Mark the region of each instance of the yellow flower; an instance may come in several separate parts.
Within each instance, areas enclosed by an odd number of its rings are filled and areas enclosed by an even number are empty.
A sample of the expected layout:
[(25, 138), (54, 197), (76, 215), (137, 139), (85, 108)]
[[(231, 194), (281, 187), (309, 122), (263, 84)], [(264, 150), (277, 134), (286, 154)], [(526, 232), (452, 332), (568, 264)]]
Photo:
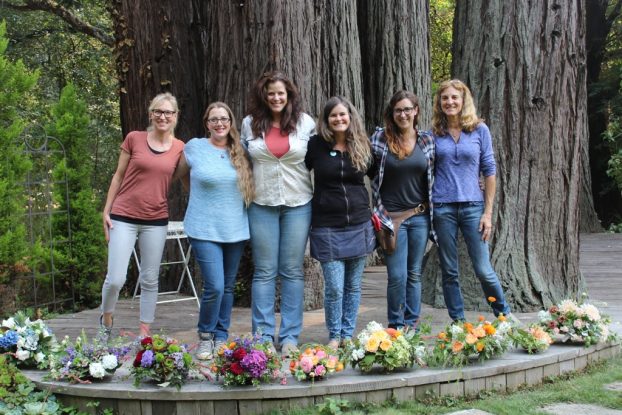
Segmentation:
[(478, 339), (478, 337), (471, 333), (468, 333), (465, 340), (467, 344), (472, 345), (476, 343)]
[(502, 314), (501, 313), (498, 317), (498, 320), (502, 322), (508, 321), (507, 320), (507, 318)]
[(365, 349), (367, 352), (371, 352), (375, 353), (377, 351), (380, 344), (380, 340), (377, 338), (373, 336), (371, 336), (368, 340), (365, 345)]
[(479, 342), (476, 344), (476, 348), (477, 352), (481, 352), (484, 348), (485, 346), (483, 342)]
[(443, 341), (447, 339), (447, 334), (445, 332), (441, 332), (438, 334), (438, 338)]
[(387, 351), (392, 345), (392, 341), (387, 339), (383, 339), (380, 344), (380, 348), (384, 351)]
[(339, 362), (338, 362), (335, 370), (338, 371), (342, 371), (344, 369), (344, 365), (341, 361)]

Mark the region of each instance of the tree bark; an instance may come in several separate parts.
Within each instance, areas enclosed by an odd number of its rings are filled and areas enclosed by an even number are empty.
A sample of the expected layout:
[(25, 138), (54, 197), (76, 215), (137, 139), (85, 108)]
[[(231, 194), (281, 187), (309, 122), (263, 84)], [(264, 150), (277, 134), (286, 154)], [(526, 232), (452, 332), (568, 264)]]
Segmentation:
[[(578, 266), (579, 226), (579, 202), (581, 186), (581, 149), (583, 137), (587, 136), (585, 22), (585, 10), (583, 1), (505, 2), (501, 1), (465, 0), (457, 2), (455, 17), (452, 74), (467, 83), (473, 92), (479, 112), (490, 127), (496, 154), (498, 187), (493, 223), (492, 263), (502, 282), (507, 297), (515, 311), (529, 311), (577, 295), (583, 284)], [(462, 257), (463, 281), (473, 278), (469, 259)], [(440, 286), (440, 274), (428, 266), (425, 273), (436, 286)], [(464, 294), (473, 302), (483, 297), (480, 287)]]
[(382, 114), (387, 102), (396, 91), (403, 89), (413, 91), (420, 100), (419, 128), (427, 128), (431, 118), (431, 83), (428, 25), (429, 1), (386, 0), (358, 0), (358, 24), (361, 29), (361, 63), (365, 95), (365, 120), (368, 131), (372, 131), (374, 127), (383, 125)]

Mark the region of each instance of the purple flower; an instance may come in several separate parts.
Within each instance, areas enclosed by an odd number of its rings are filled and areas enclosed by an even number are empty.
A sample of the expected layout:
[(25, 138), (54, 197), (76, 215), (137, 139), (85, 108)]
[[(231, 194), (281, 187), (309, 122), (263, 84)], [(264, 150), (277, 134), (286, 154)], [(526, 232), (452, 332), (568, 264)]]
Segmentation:
[(245, 356), (241, 361), (241, 365), (246, 371), (250, 373), (253, 378), (260, 378), (265, 371), (267, 367), (267, 358), (264, 352), (259, 350), (253, 350)]
[(151, 367), (154, 361), (154, 356), (153, 351), (149, 350), (146, 350), (143, 354), (141, 360), (141, 367), (146, 368)]
[(175, 365), (177, 369), (182, 369), (186, 366), (185, 365), (183, 358), (183, 352), (175, 352), (177, 353), (172, 353), (170, 356), (174, 359)]

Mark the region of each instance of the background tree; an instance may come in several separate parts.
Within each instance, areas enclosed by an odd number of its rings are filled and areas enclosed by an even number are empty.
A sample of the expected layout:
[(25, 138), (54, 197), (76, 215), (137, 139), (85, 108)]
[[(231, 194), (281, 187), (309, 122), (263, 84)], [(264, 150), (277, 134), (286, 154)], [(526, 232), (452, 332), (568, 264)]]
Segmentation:
[(24, 117), (24, 112), (31, 103), (28, 97), (37, 80), (38, 73), (28, 71), (22, 61), (12, 62), (4, 55), (8, 44), (5, 23), (0, 22), (0, 109), (0, 145), (2, 152), (0, 167), (0, 309), (11, 311), (14, 307), (14, 278), (30, 270), (34, 265), (29, 248), (27, 231), (24, 219), (27, 212), (27, 201), (23, 186), (32, 163), (24, 153), (24, 144), (21, 135), (27, 123)]
[[(478, 110), (491, 128), (497, 160), (497, 194), (493, 218), (494, 232), (492, 250), (492, 261), (514, 310), (533, 310), (577, 294), (582, 283), (578, 265), (578, 237), (581, 164), (579, 160), (583, 137), (587, 135), (585, 21), (585, 10), (581, 1), (568, 1), (562, 5), (555, 0), (532, 3), (472, 0), (457, 1), (454, 28), (452, 75), (466, 82), (474, 93)], [(426, 267), (426, 274), (439, 287), (440, 277), (437, 267)], [(482, 291), (477, 287), (468, 293), (469, 302), (477, 304)], [(462, 272), (472, 271), (467, 258), (462, 258)]]

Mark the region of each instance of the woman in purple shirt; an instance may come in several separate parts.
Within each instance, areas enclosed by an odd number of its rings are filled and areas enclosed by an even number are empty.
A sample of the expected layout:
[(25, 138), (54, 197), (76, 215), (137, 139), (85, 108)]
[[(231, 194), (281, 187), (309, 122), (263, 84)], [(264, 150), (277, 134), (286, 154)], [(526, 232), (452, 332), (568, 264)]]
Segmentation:
[[(433, 112), (432, 129), (436, 147), (435, 178), (433, 187), (434, 213), (433, 223), (438, 239), (444, 299), (450, 316), (454, 321), (464, 320), (464, 305), (459, 282), (458, 249), (458, 228), (462, 232), (474, 270), (487, 298), (494, 297), (492, 307), (495, 315), (508, 315), (510, 310), (498, 277), (491, 265), (488, 244), (492, 234), (492, 213), (496, 184), (496, 168), (490, 132), (485, 123), (477, 116), (471, 93), (467, 86), (458, 79), (442, 82), (435, 96)], [(480, 174), (484, 176), (485, 188), (483, 195), (479, 185)]]

